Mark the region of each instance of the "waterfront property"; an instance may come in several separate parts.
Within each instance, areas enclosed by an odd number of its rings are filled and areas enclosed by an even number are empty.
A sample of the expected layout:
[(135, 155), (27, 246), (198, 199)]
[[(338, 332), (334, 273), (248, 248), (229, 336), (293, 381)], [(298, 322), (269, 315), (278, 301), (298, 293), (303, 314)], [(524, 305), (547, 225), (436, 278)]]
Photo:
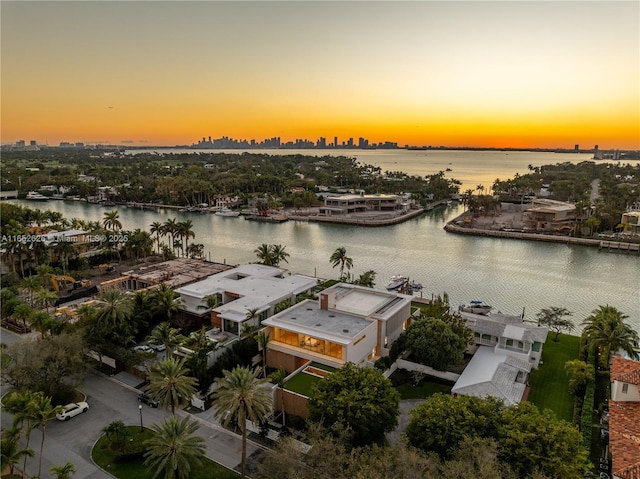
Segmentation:
[(480, 315), (461, 311), (459, 313), (465, 320), (468, 327), (473, 330), (475, 343), (468, 351), (473, 353), (473, 357), (452, 389), (452, 393), (482, 397), (491, 396), (502, 399), (507, 404), (516, 404), (527, 398), (527, 380), (532, 368), (537, 368), (541, 361), (542, 347), (548, 335), (548, 328), (542, 326), (525, 324), (520, 317), (501, 314)]
[[(259, 326), (265, 319), (274, 314), (276, 305), (286, 300), (295, 305), (297, 295), (310, 292), (317, 284), (317, 278), (297, 274), (289, 275), (286, 269), (258, 264), (247, 264), (225, 270), (194, 283), (175, 289), (182, 299), (182, 314), (193, 322), (208, 323), (217, 331), (240, 335), (243, 326)], [(216, 297), (219, 305), (213, 308), (206, 306), (207, 297)]]
[(609, 445), (612, 462), (612, 472), (615, 477), (626, 478), (635, 478), (640, 477), (640, 362), (614, 356), (611, 365), (611, 399), (609, 403), (608, 417), (604, 417), (609, 427)]
[(339, 283), (320, 292), (319, 300), (306, 300), (264, 321), (270, 338), (267, 348), (267, 365), (274, 368), (283, 367), (287, 372), (291, 372), (312, 360), (328, 366), (339, 367), (348, 362), (363, 365), (389, 353), (390, 346), (411, 321), (411, 297), (403, 294), (383, 292), (350, 284)]
[(402, 195), (381, 194), (371, 195), (360, 194), (360, 195), (349, 194), (345, 195), (334, 195), (325, 197), (325, 202), (324, 206), (320, 207), (319, 214), (327, 216), (341, 216), (355, 214), (374, 212), (381, 212), (401, 214), (408, 212), (411, 206), (410, 200), (406, 197)]
[(576, 214), (575, 204), (542, 198), (534, 198), (532, 202), (531, 206), (526, 209), (523, 216), (523, 223), (525, 227), (532, 231), (543, 232), (571, 232), (575, 226)]

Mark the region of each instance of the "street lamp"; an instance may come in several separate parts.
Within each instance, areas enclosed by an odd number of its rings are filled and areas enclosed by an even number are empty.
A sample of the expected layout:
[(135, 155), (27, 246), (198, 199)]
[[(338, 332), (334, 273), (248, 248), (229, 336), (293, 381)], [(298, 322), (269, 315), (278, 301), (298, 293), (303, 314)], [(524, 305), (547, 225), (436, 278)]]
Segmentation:
[(143, 407), (140, 403), (139, 407), (140, 421), (140, 431), (142, 434), (143, 430), (143, 422), (142, 411)]

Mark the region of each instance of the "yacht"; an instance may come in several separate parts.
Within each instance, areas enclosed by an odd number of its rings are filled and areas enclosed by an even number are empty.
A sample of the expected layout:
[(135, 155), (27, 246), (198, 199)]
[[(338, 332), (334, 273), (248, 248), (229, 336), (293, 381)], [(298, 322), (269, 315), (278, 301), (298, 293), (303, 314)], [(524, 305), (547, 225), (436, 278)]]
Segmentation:
[(390, 281), (386, 284), (386, 289), (390, 291), (392, 290), (396, 290), (403, 286), (404, 284), (408, 282), (409, 278), (405, 276), (399, 275), (395, 275), (390, 278)]
[(240, 211), (234, 211), (230, 209), (227, 207), (223, 207), (214, 214), (218, 216), (229, 217), (236, 217), (240, 215)]
[(25, 198), (25, 199), (29, 200), (42, 201), (46, 201), (50, 198), (46, 196), (34, 191), (29, 191)]

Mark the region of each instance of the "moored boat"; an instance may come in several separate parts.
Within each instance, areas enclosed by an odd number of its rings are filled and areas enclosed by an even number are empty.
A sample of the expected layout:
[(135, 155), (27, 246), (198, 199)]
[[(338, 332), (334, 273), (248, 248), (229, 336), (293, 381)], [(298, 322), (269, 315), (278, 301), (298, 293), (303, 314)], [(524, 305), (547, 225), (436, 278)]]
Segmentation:
[(229, 207), (224, 207), (214, 213), (216, 216), (231, 217), (236, 217), (240, 215), (240, 211), (234, 211), (228, 208)]
[(404, 284), (408, 282), (409, 278), (405, 276), (401, 275), (395, 275), (390, 278), (390, 281), (386, 284), (386, 289), (390, 291), (392, 290), (396, 290), (403, 286)]
[(46, 196), (34, 191), (29, 191), (25, 198), (26, 200), (45, 201), (49, 200), (49, 197)]
[(471, 301), (469, 305), (461, 305), (459, 308), (460, 311), (472, 313), (477, 314), (487, 315), (493, 308), (492, 306), (488, 305), (481, 301), (475, 300)]

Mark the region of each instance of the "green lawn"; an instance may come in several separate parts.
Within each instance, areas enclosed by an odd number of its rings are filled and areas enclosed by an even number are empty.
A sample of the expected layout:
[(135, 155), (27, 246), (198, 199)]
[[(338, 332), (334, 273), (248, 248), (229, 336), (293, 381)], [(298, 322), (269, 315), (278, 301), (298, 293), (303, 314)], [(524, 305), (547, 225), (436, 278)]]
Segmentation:
[(450, 394), (453, 383), (430, 377), (426, 377), (420, 381), (416, 387), (410, 372), (398, 369), (392, 374), (390, 378), (394, 386), (401, 396), (401, 400), (410, 399), (423, 399), (437, 393)]
[(297, 393), (308, 397), (311, 393), (312, 387), (323, 379), (319, 377), (302, 372), (300, 372), (288, 381), (287, 381), (285, 385), (285, 389), (290, 390)]
[[(143, 461), (133, 461), (120, 463), (114, 462), (114, 457), (108, 446), (108, 442), (104, 434), (97, 442), (92, 450), (92, 458), (96, 464), (114, 476), (119, 479), (151, 479), (151, 475), (141, 462)], [(239, 474), (207, 458), (205, 458), (201, 466), (196, 467), (190, 475), (190, 479), (209, 479), (213, 477), (217, 479), (236, 479)], [(142, 434), (137, 426), (127, 427), (130, 438), (134, 441), (146, 440), (152, 432), (146, 428)]]
[(552, 340), (555, 335), (551, 333), (544, 345), (542, 357), (543, 363), (537, 370), (533, 370), (528, 381), (531, 388), (528, 399), (540, 409), (551, 409), (558, 418), (571, 422), (573, 418), (573, 411), (574, 399), (569, 390), (568, 377), (564, 368), (565, 363), (570, 360), (578, 359), (580, 337), (561, 334), (557, 343)]

